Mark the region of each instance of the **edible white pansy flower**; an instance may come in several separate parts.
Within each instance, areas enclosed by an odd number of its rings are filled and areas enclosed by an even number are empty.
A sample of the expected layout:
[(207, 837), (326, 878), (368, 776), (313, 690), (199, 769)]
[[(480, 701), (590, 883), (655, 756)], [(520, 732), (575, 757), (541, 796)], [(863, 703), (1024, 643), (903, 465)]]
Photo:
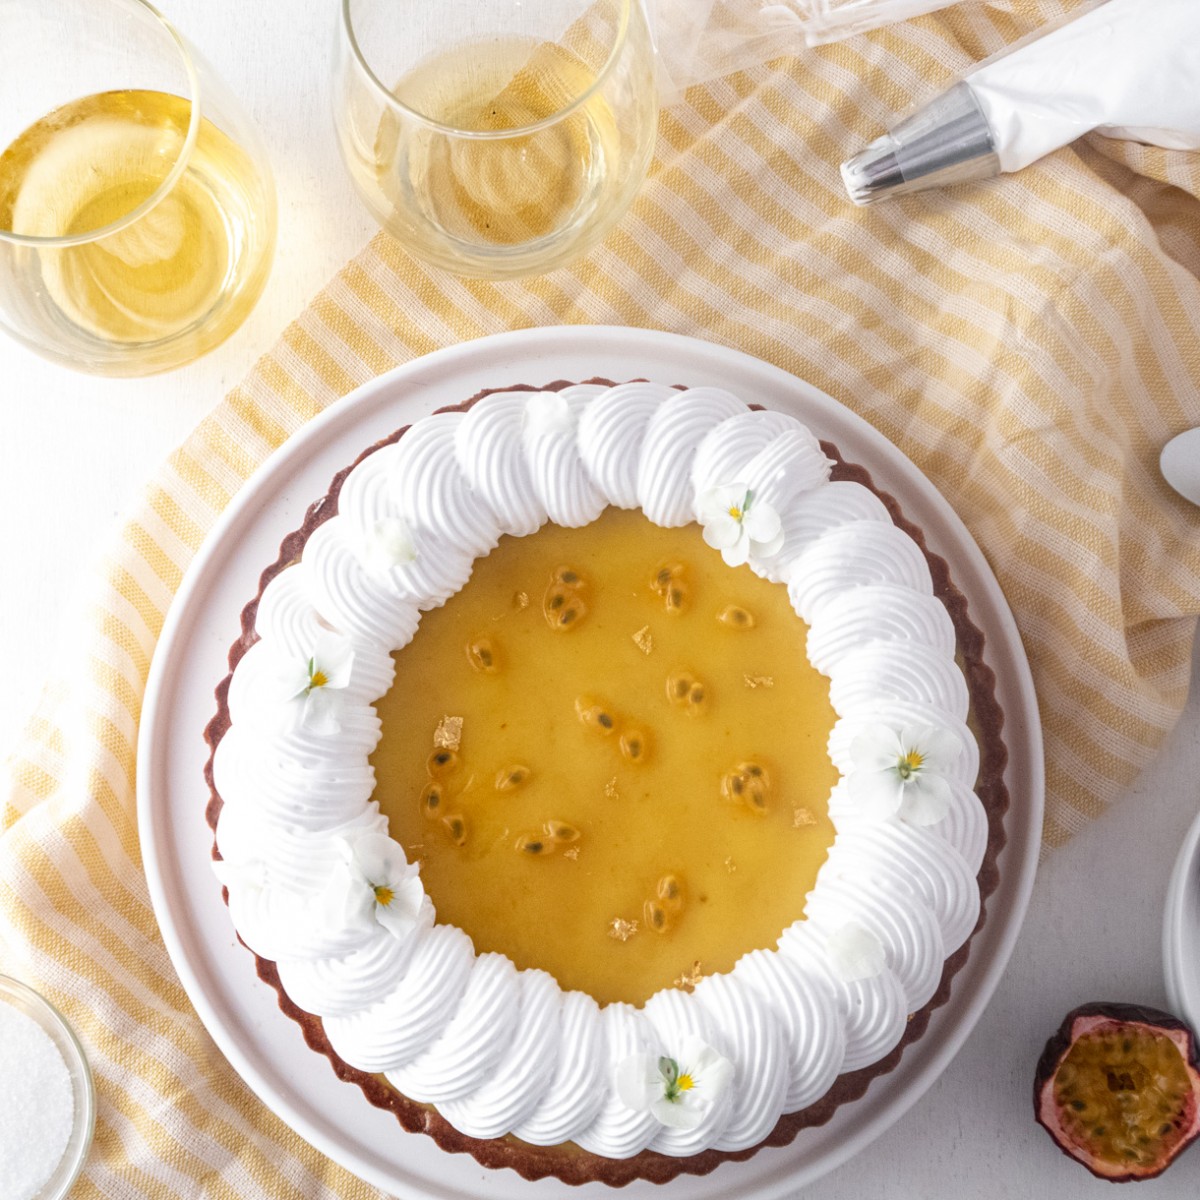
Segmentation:
[(319, 873), (304, 888), (277, 879), (262, 861), (234, 864), (225, 860), (212, 863), (218, 879), (229, 891), (229, 904), (242, 939), (257, 953), (269, 958), (296, 954), (300, 945), (308, 950), (334, 952), (343, 946), (348, 933), (368, 931), (370, 916), (370, 897), (360, 875), (348, 858)]
[(352, 861), (338, 864), (331, 870), (316, 893), (310, 909), (313, 918), (321, 930), (360, 929), (368, 926), (371, 914), (370, 893), (364, 888), (361, 874)]
[(317, 638), (312, 651), (307, 657), (299, 656), (289, 658), (281, 665), (278, 676), (281, 699), (298, 709), (298, 721), (301, 726), (322, 733), (336, 733), (340, 730), (339, 714), (344, 698), (340, 693), (349, 685), (354, 659), (353, 646), (349, 639), (330, 633), (322, 633)]
[(408, 862), (401, 846), (392, 839), (382, 834), (368, 834), (356, 839), (351, 846), (352, 861), (365, 893), (369, 898), (369, 912), (375, 921), (397, 937), (405, 937), (416, 924), (424, 894), (417, 867)]
[(849, 922), (833, 932), (827, 940), (826, 949), (830, 964), (835, 974), (842, 982), (851, 983), (876, 977), (882, 973), (886, 966), (886, 954), (883, 946), (877, 936), (864, 926), (855, 922)]
[(742, 484), (711, 488), (699, 497), (697, 509), (706, 543), (721, 552), (726, 565), (735, 567), (746, 563), (750, 557), (768, 558), (776, 554), (783, 545), (784, 537), (780, 516), (770, 504), (756, 499), (753, 490)]
[(368, 568), (382, 574), (412, 562), (418, 556), (411, 528), (401, 516), (380, 518), (368, 528), (362, 539), (364, 560)]
[(950, 807), (951, 793), (944, 771), (961, 752), (960, 740), (950, 731), (929, 726), (894, 728), (882, 723), (869, 727), (854, 738), (850, 746), (852, 765), (847, 784), (850, 796), (869, 815), (882, 819), (897, 813), (905, 820), (916, 825), (929, 825), (940, 821)]
[(617, 1094), (626, 1106), (638, 1112), (651, 1112), (663, 1124), (676, 1129), (689, 1130), (698, 1127), (731, 1082), (734, 1072), (733, 1064), (700, 1038), (690, 1034), (681, 1040), (676, 1058), (643, 1051), (629, 1056), (618, 1064), (616, 1074)]

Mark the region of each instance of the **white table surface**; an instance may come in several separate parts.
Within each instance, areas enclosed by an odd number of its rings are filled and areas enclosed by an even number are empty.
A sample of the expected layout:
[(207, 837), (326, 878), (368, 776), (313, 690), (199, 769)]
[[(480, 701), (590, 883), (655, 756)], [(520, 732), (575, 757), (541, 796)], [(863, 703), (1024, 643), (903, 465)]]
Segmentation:
[[(88, 579), (107, 536), (163, 458), (246, 371), (319, 287), (374, 231), (357, 203), (337, 157), (329, 114), (328, 65), (336, 4), (286, 0), (248, 5), (227, 0), (161, 0), (166, 12), (202, 51), (257, 119), (272, 151), (280, 202), (280, 249), (266, 293), (246, 325), (221, 348), (187, 369), (146, 381), (110, 381), (64, 372), (0, 338), (0, 564), (0, 627), (3, 631), (3, 685), (0, 689), (0, 750), (7, 752), (31, 709), (54, 656), (77, 654)], [(1026, 923), (1007, 974), (969, 1042), (929, 1094), (865, 1152), (803, 1193), (809, 1200), (860, 1200), (877, 1197), (958, 1200), (1053, 1196), (1057, 1200), (1109, 1196), (1110, 1188), (1061, 1156), (1032, 1118), (1033, 1067), (1043, 1044), (1068, 1009), (1087, 1000), (1118, 999), (1164, 1006), (1160, 926), (1167, 881), (1178, 846), (1200, 803), (1200, 687), (1195, 686), (1185, 717), (1157, 759), (1113, 811), (1043, 863)], [(1160, 1179), (1140, 1186), (1139, 1199), (1200, 1196), (1200, 1151), (1192, 1151)]]

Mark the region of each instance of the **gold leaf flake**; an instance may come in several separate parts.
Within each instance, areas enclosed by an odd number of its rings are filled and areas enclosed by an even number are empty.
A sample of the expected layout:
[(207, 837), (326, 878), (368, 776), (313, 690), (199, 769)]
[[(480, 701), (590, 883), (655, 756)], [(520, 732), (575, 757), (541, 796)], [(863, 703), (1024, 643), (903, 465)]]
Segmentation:
[(650, 628), (647, 624), (632, 635), (632, 639), (637, 647), (647, 656), (651, 653), (653, 646), (653, 641)]
[(608, 935), (616, 940), (624, 943), (637, 932), (639, 924), (637, 920), (626, 920), (622, 918), (613, 918), (608, 925)]
[(619, 793), (617, 781), (617, 777), (614, 776), (606, 783), (604, 791), (606, 798), (611, 799), (619, 799)]
[(811, 811), (804, 807), (794, 807), (793, 824), (793, 828), (801, 828), (815, 825), (817, 822)]
[(737, 869), (736, 863), (731, 856), (725, 858), (724, 865), (728, 873), (734, 873)]
[(571, 846), (562, 853), (564, 857), (570, 860), (575, 860), (578, 858), (580, 849), (576, 844), (575, 846)]
[(463, 718), (459, 716), (444, 715), (438, 725), (434, 733), (434, 745), (438, 748), (444, 748), (456, 751), (460, 748), (462, 736)]
[(760, 687), (767, 688), (772, 688), (774, 685), (774, 679), (770, 676), (756, 676), (744, 675), (744, 681), (747, 687), (751, 689), (756, 689)]
[(703, 977), (702, 965), (700, 960), (695, 960), (690, 969), (686, 970), (674, 982), (674, 986), (691, 993)]

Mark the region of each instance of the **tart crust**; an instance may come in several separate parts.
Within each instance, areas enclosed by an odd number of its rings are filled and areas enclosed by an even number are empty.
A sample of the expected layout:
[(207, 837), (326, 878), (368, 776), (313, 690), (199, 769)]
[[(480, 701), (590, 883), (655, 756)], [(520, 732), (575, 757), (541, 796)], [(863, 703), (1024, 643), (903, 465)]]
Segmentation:
[[(663, 1184), (681, 1175), (707, 1175), (723, 1162), (746, 1160), (762, 1147), (789, 1145), (802, 1129), (827, 1123), (839, 1106), (862, 1097), (871, 1081), (897, 1067), (905, 1047), (924, 1035), (932, 1012), (948, 1001), (955, 976), (968, 959), (971, 942), (987, 918), (987, 900), (999, 884), (998, 858), (1007, 840), (1003, 822), (1010, 802), (1004, 774), (1009, 754), (1003, 738), (1003, 714), (995, 695), (995, 675), (984, 659), (985, 637), (969, 616), (967, 599), (954, 583), (948, 562), (928, 549), (922, 529), (907, 519), (895, 498), (876, 486), (867, 468), (844, 459), (835, 445), (822, 439), (821, 449), (833, 463), (830, 481), (852, 481), (867, 487), (884, 503), (895, 525), (916, 542), (929, 566), (935, 595), (943, 602), (956, 630), (957, 659), (970, 693), (969, 724), (980, 748), (980, 772), (975, 791), (988, 817), (988, 842), (977, 877), (981, 903), (977, 925), (965, 943), (944, 961), (940, 982), (932, 999), (910, 1018), (901, 1040), (887, 1055), (866, 1067), (839, 1075), (830, 1089), (815, 1103), (783, 1116), (760, 1144), (738, 1151), (707, 1150), (684, 1158), (646, 1150), (626, 1159), (605, 1158), (573, 1145), (541, 1147), (510, 1136), (484, 1141), (459, 1132), (431, 1106), (408, 1099), (380, 1077), (350, 1066), (332, 1049), (319, 1017), (301, 1010), (284, 991), (275, 963), (255, 954), (257, 976), (276, 991), (280, 1010), (300, 1026), (306, 1045), (327, 1058), (338, 1078), (358, 1086), (370, 1104), (393, 1113), (405, 1131), (427, 1133), (444, 1151), (469, 1154), (485, 1168), (510, 1168), (529, 1181), (552, 1177), (572, 1186), (596, 1181), (619, 1187), (637, 1180)], [(234, 668), (258, 638), (254, 628), (258, 606), (266, 586), (282, 571), (298, 561), (312, 532), (337, 513), (340, 487), (356, 465), (378, 449), (397, 442), (410, 426), (404, 426), (377, 442), (333, 478), (327, 493), (308, 508), (302, 525), (283, 539), (278, 557), (260, 576), (258, 593), (241, 611), (241, 633), (228, 650), (229, 672), (214, 691), (218, 710), (203, 732), (210, 753), (203, 772), (210, 793), (205, 816), (214, 833), (213, 860), (221, 858), (214, 837), (223, 801), (213, 782), (215, 749), (230, 726), (228, 692)], [(572, 384), (560, 379), (539, 387), (523, 384), (482, 390), (465, 402), (436, 410), (440, 412), (465, 411), (485, 396), (498, 392), (558, 391)], [(614, 387), (611, 380), (591, 379), (585, 382)]]

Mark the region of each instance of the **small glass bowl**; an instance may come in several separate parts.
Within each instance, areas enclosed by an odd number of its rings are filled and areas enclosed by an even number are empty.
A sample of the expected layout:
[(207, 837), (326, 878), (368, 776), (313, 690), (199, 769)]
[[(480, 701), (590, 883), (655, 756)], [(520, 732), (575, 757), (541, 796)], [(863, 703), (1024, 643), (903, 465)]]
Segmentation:
[(95, 1121), (95, 1094), (92, 1074), (79, 1040), (63, 1016), (44, 998), (26, 985), (10, 977), (0, 975), (0, 1003), (6, 1003), (33, 1020), (44, 1030), (60, 1053), (68, 1071), (74, 1096), (74, 1119), (73, 1126), (59, 1163), (33, 1200), (62, 1200), (74, 1184), (85, 1162), (92, 1140)]

